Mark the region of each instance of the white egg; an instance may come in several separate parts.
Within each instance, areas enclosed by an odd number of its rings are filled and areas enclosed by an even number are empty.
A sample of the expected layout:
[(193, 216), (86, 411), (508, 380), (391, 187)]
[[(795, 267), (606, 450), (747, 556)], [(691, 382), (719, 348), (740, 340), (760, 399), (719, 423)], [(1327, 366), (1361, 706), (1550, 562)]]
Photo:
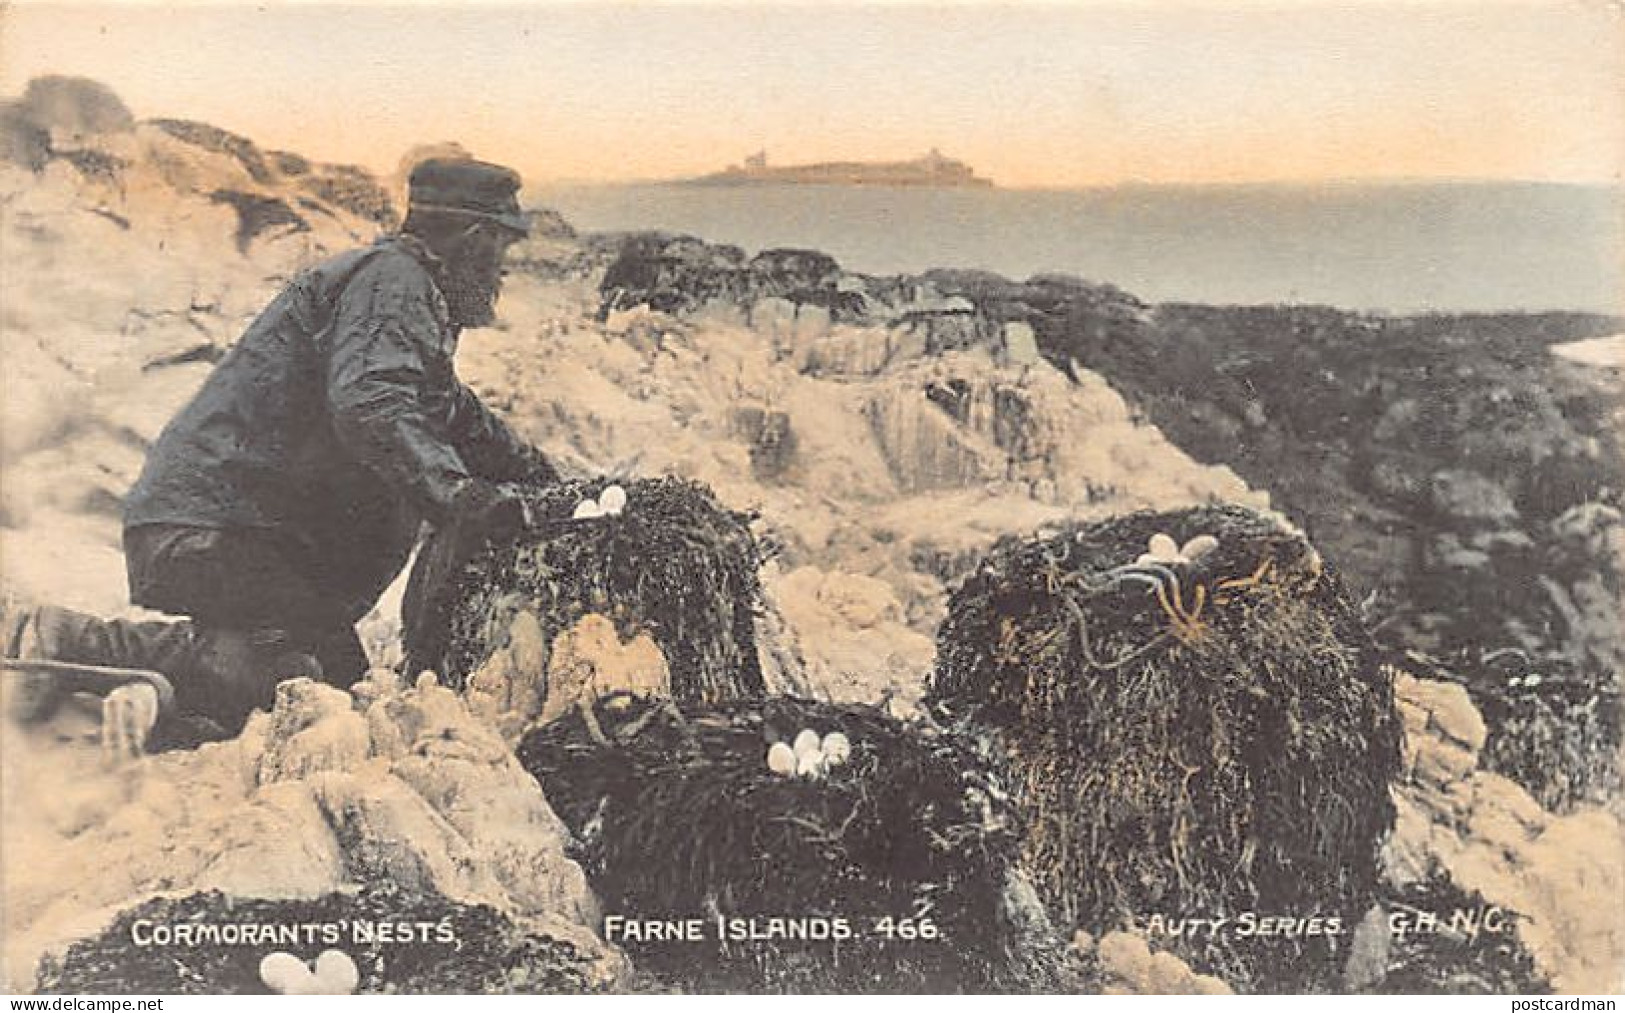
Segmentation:
[(1148, 543), (1149, 555), (1160, 561), (1170, 561), (1178, 557), (1179, 548), (1172, 538), (1166, 534), (1160, 532), (1151, 536)]
[(1219, 544), (1217, 538), (1209, 534), (1203, 534), (1195, 537), (1186, 542), (1178, 552), (1188, 560), (1194, 561), (1214, 550)]
[(798, 758), (806, 755), (818, 753), (820, 746), (820, 737), (813, 729), (802, 729), (794, 740), (794, 753)]
[(627, 503), (627, 493), (620, 485), (611, 485), (602, 491), (598, 499), (598, 503), (604, 515), (617, 515), (623, 510)]
[(594, 500), (583, 500), (577, 506), (572, 515), (572, 519), (590, 519), (602, 516), (602, 511), (598, 503)]
[(772, 772), (782, 775), (790, 775), (796, 772), (797, 766), (797, 758), (791, 747), (783, 742), (776, 742), (769, 749), (767, 753), (767, 765)]
[(821, 746), (821, 751), (828, 766), (835, 766), (843, 763), (850, 758), (851, 750), (851, 743), (844, 734), (838, 731), (832, 731), (824, 736)]
[(824, 769), (824, 759), (821, 753), (814, 751), (798, 755), (796, 773), (800, 776), (814, 778), (822, 776)]
[(330, 948), (319, 955), (315, 963), (315, 976), (321, 989), (321, 994), (349, 995), (354, 992), (360, 981), (359, 969), (351, 957), (342, 951)]
[(263, 958), (259, 966), (260, 977), (264, 984), (279, 994), (303, 994), (300, 990), (312, 976), (310, 969), (299, 957), (284, 951), (276, 951)]
[(1136, 558), (1134, 566), (1144, 566), (1161, 562), (1158, 558), (1150, 553), (1142, 553)]

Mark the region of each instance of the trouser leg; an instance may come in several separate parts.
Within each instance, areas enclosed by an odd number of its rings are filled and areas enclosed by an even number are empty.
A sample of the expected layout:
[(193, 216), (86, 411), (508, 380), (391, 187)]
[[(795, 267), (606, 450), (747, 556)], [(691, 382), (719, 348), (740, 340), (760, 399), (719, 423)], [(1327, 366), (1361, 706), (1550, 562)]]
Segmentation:
[(211, 717), (228, 719), (235, 728), (255, 708), (271, 706), (276, 681), (305, 674), (345, 689), (363, 675), (368, 664), (347, 606), (340, 604), (298, 568), (273, 540), (261, 533), (175, 527), (146, 527), (127, 530), (125, 542), (133, 602), (150, 608), (191, 616), (197, 645), (196, 680), (185, 698)]
[(345, 688), (362, 676), (368, 664), (354, 627), (355, 605), (335, 599), (302, 565), (298, 554), (286, 550), (267, 534), (254, 531), (226, 531), (172, 527), (132, 528), (124, 535), (133, 601), (142, 606), (193, 617), (200, 628), (281, 632), (283, 648), (313, 655), (321, 663), (326, 681)]

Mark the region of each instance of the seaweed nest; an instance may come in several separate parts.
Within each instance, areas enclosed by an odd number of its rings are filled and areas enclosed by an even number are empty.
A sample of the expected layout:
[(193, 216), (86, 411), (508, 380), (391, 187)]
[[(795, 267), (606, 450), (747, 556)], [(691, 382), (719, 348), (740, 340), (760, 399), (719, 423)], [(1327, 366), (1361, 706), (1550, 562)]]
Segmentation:
[[(1302, 535), (1250, 509), (1222, 506), (1159, 514), (1143, 512), (1033, 540), (1001, 542), (952, 596), (927, 701), (943, 718), (993, 728), (1009, 752), (1015, 789), (1029, 827), (1024, 856), (1042, 891), (1066, 923), (1097, 934), (1163, 916), (1337, 917), (1351, 926), (1368, 907), (1378, 877), (1380, 844), (1394, 820), (1388, 785), (1401, 767), (1400, 732), (1391, 685), (1346, 593)], [(1319, 987), (1335, 980), (1336, 935), (1183, 941), (1180, 956), (1241, 989), (1267, 974), (1266, 989)]]
[(1618, 795), (1622, 782), (1620, 763), (1622, 698), (1615, 676), (1589, 672), (1562, 659), (1536, 659), (1516, 650), (1484, 652), (1469, 649), (1443, 659), (1408, 650), (1397, 664), (1423, 678), (1461, 684), (1484, 719), (1489, 734), (1480, 755), (1480, 766), (1521, 784), (1544, 808), (1555, 813), (1568, 813), (1585, 804), (1605, 804)]
[[(662, 920), (701, 919), (702, 940), (655, 941), (615, 938), (640, 970), (674, 988), (699, 991), (806, 992), (1040, 991), (1054, 988), (1061, 952), (1035, 894), (1017, 869), (1020, 830), (994, 768), (972, 741), (931, 727), (904, 724), (875, 708), (779, 698), (728, 705), (680, 720), (655, 704), (611, 696), (599, 703), (599, 722), (620, 745), (603, 748), (583, 733), (583, 722), (562, 721), (528, 734), (518, 754), (581, 844), (578, 857), (610, 916)], [(851, 753), (819, 774), (776, 773), (767, 759), (774, 742), (785, 747), (806, 730), (846, 735)], [(754, 932), (758, 938), (725, 938), (718, 917), (740, 933)], [(796, 938), (796, 923), (804, 935), (828, 934), (850, 938)]]
[[(242, 900), (212, 890), (177, 899), (155, 898), (121, 914), (108, 929), (40, 962), (39, 993), (142, 994), (270, 994), (259, 973), (260, 961), (271, 952), (286, 951), (308, 963), (327, 949), (339, 949), (352, 959), (361, 975), (357, 993), (577, 993), (602, 989), (586, 959), (568, 942), (525, 930), (489, 906), (460, 904), (437, 896), (415, 895), (387, 882), (353, 894), (335, 893), (311, 900)], [(176, 927), (190, 933), (182, 943)]]
[(435, 670), (446, 685), (459, 689), (502, 643), (521, 608), (538, 617), (547, 644), (589, 612), (609, 616), (622, 638), (646, 632), (662, 652), (669, 668), (673, 699), (682, 704), (709, 704), (765, 692), (755, 641), (755, 618), (762, 597), (758, 573), (764, 554), (749, 528), (752, 516), (724, 509), (704, 485), (671, 477), (625, 483), (626, 505), (618, 515), (572, 519), (579, 504), (600, 498), (613, 483), (603, 479), (564, 482), (526, 492), (536, 524), (515, 542), (491, 546), (454, 573), (441, 573), (425, 562), (440, 557), (434, 538), (421, 551), (407, 590), (403, 632), (409, 671)]

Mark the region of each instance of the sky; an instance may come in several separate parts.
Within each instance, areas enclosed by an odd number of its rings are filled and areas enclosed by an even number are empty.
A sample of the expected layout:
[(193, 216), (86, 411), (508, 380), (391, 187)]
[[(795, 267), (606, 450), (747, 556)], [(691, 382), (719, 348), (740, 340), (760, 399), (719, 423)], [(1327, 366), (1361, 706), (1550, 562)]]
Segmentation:
[(1059, 187), (1144, 183), (1219, 183), (1394, 178), (1487, 178), (1619, 183), (1625, 168), (1625, 5), (1607, 0), (1344, 2), (1086, 2), (811, 4), (601, 3), (429, 3), (324, 5), (304, 2), (63, 5), (22, 0), (0, 8), (0, 95), (19, 95), (29, 78), (46, 72), (90, 76), (112, 87), (138, 116), (200, 119), (248, 136), (261, 145), (388, 172), (417, 144), (456, 140), (480, 157), (517, 166), (529, 181), (650, 179), (701, 175), (765, 148), (771, 163), (910, 158), (937, 147), (1004, 186)]

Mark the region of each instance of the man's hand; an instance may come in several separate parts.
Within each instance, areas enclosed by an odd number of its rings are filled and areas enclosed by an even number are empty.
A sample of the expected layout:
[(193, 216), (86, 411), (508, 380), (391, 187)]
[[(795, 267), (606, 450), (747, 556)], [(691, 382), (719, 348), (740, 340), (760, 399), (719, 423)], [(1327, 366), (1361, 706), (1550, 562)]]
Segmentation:
[(543, 486), (556, 484), (561, 480), (558, 471), (544, 453), (535, 447), (526, 445), (522, 453), (522, 474), (519, 481), (531, 486)]
[(445, 625), (450, 606), (449, 600), (467, 563), (488, 547), (512, 541), (531, 524), (529, 505), (524, 497), (508, 488), (477, 479), (469, 482), (455, 494), (448, 515), (422, 548), (408, 584), (401, 611), (408, 630), (440, 629)]
[(530, 507), (525, 498), (514, 491), (474, 479), (460, 491), (452, 503), (452, 515), (448, 523), (462, 551), (464, 561), (486, 545), (510, 540), (531, 525)]

